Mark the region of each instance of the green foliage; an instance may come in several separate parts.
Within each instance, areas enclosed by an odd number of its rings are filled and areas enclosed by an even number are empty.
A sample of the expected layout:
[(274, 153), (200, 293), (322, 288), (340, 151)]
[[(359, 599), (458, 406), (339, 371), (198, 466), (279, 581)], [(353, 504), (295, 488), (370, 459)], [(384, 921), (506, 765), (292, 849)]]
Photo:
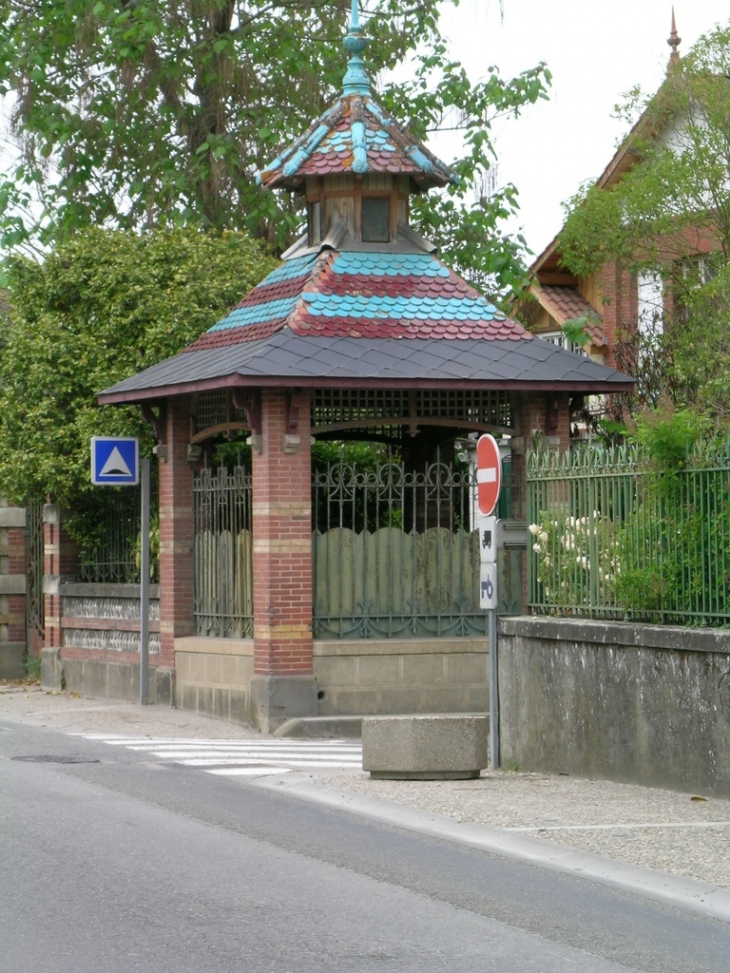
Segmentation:
[[(5, 245), (54, 241), (75, 229), (92, 224), (126, 228), (196, 224), (217, 229), (246, 230), (278, 249), (288, 245), (303, 219), (296, 198), (260, 190), (254, 175), (301, 132), (306, 121), (319, 115), (340, 89), (346, 60), (341, 42), (350, 0), (203, 0), (196, 2), (50, 0), (28, 4), (25, 0), (0, 0), (0, 91), (16, 93), (12, 130), (23, 152), (0, 184), (0, 238)], [(460, 64), (452, 62), (439, 31), (439, 3), (370, 0), (363, 12), (370, 41), (367, 63), (386, 73), (405, 61), (408, 79), (384, 84), (378, 98), (419, 135), (438, 128), (460, 129), (464, 136), (465, 156), (456, 163), (462, 185), (416, 202), (415, 222), (441, 245), (445, 256), (483, 285), (508, 286), (521, 280), (524, 240), (501, 235), (497, 224), (517, 207), (515, 187), (473, 193), (484, 182), (494, 156), (488, 129), (494, 118), (519, 114), (520, 108), (544, 96), (550, 78), (543, 65), (506, 82), (491, 68), (485, 81), (471, 82)]]
[[(247, 231), (279, 250), (290, 243), (303, 217), (297, 200), (285, 194), (265, 192), (256, 184), (255, 174), (301, 132), (306, 121), (320, 114), (341, 86), (346, 58), (341, 44), (350, 0), (207, 0), (191, 6), (188, 2), (52, 0), (42, 4), (0, 0), (0, 91), (16, 93), (12, 128), (23, 152), (0, 184), (0, 238), (5, 245), (54, 241), (80, 226), (101, 225), (128, 228), (192, 224)], [(484, 191), (494, 154), (489, 131), (493, 119), (515, 114), (544, 95), (550, 76), (542, 65), (505, 82), (492, 67), (485, 81), (471, 82), (460, 64), (452, 62), (438, 28), (440, 3), (373, 0), (367, 5), (368, 63), (385, 72), (407, 61), (407, 80), (385, 83), (378, 97), (420, 137), (437, 128), (459, 129), (466, 149), (455, 167), (462, 179), (460, 186), (416, 201), (414, 218), (419, 227), (439, 243), (446, 258), (470, 274), (476, 286), (506, 287), (522, 282), (524, 240), (499, 233), (498, 223), (518, 208), (514, 186)]]
[(707, 616), (719, 618), (730, 613), (730, 505), (726, 444), (708, 441), (708, 421), (688, 411), (671, 412), (666, 410), (645, 415), (637, 423), (635, 437), (641, 446), (642, 474), (638, 481), (635, 507), (622, 527), (619, 538), (621, 568), (616, 577), (615, 592), (618, 602), (627, 610), (650, 616), (670, 613), (679, 618), (697, 608)]
[(219, 318), (274, 265), (245, 234), (212, 235), (188, 229), (140, 234), (94, 230), (76, 234), (70, 241), (53, 249), (42, 262), (18, 256), (7, 263), (11, 314), (1, 325), (0, 388), (0, 449), (5, 460), (0, 468), (0, 493), (19, 505), (52, 497), (54, 502), (76, 509), (85, 503), (93, 506), (98, 490), (89, 483), (89, 439), (94, 435), (139, 435), (143, 452), (148, 456), (153, 440), (136, 407), (97, 408), (95, 393), (179, 351)]

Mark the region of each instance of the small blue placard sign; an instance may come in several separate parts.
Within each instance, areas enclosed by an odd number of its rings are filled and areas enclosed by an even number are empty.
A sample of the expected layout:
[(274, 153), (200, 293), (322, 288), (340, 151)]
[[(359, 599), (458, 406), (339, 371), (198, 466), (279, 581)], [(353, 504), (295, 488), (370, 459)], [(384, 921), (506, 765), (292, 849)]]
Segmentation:
[(139, 481), (139, 452), (138, 439), (131, 437), (91, 437), (91, 481), (93, 485), (136, 485)]

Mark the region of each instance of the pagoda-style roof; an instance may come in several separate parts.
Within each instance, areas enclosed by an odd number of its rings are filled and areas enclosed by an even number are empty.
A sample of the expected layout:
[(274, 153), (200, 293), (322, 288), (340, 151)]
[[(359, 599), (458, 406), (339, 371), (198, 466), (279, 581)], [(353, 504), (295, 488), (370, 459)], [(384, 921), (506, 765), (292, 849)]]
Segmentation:
[(230, 313), (189, 347), (188, 352), (264, 339), (286, 327), (299, 336), (369, 338), (416, 338), (532, 340), (532, 335), (506, 316), (429, 251), (425, 240), (419, 247), (417, 234), (410, 232), (388, 248), (347, 250), (345, 240), (339, 250), (311, 249), (295, 248), (291, 256), (248, 294)]
[[(220, 388), (275, 386), (322, 388), (403, 388), (560, 390), (596, 394), (631, 391), (633, 379), (536, 337), (499, 310), (437, 257), (436, 248), (407, 225), (407, 208), (391, 223), (384, 242), (368, 242), (356, 220), (347, 220), (347, 211), (336, 209), (323, 226), (324, 238), (310, 231), (284, 255), (283, 262), (222, 319), (181, 353), (109, 388), (98, 396), (101, 403), (133, 402)], [(293, 188), (312, 174), (322, 175), (322, 199), (343, 194), (338, 175), (365, 173), (391, 173), (394, 180), (407, 173), (421, 187), (446, 184), (454, 175), (391, 121), (373, 101), (359, 55), (364, 44), (357, 21), (357, 2), (353, 0), (350, 28), (344, 44), (351, 54), (340, 101), (262, 173), (263, 185)]]
[(341, 98), (318, 119), (312, 122), (306, 132), (275, 159), (260, 174), (261, 184), (267, 188), (300, 189), (306, 176), (323, 176), (373, 173), (408, 174), (420, 191), (458, 181), (458, 177), (419, 142), (402, 129), (369, 94), (343, 94)]
[(344, 78), (341, 97), (296, 140), (259, 174), (260, 183), (267, 188), (299, 189), (307, 176), (327, 176), (347, 174), (401, 174), (410, 176), (419, 191), (458, 182), (456, 174), (429, 152), (427, 148), (406, 131), (373, 99), (368, 78), (360, 55), (367, 43), (360, 30), (357, 3), (353, 2), (350, 22), (344, 45), (350, 56)]

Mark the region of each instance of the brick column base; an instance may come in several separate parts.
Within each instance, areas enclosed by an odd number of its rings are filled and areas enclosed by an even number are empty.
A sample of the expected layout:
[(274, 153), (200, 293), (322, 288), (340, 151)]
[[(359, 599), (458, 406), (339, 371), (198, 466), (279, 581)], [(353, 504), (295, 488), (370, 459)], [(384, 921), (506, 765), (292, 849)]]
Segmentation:
[(265, 733), (271, 733), (288, 720), (294, 718), (309, 717), (317, 714), (317, 685), (314, 675), (289, 676), (268, 674), (252, 676), (250, 684), (250, 718), (252, 723)]

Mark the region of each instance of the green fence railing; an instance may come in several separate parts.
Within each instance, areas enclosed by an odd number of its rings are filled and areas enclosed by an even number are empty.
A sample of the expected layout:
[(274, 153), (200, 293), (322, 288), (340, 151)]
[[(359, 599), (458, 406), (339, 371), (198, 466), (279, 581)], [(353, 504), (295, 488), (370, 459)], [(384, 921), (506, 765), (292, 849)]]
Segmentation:
[(690, 456), (685, 467), (661, 473), (644, 461), (635, 446), (607, 449), (584, 447), (566, 454), (533, 453), (527, 460), (527, 511), (530, 536), (528, 564), (529, 607), (535, 613), (634, 619), (664, 623), (723, 626), (730, 624), (730, 456), (725, 449)]

